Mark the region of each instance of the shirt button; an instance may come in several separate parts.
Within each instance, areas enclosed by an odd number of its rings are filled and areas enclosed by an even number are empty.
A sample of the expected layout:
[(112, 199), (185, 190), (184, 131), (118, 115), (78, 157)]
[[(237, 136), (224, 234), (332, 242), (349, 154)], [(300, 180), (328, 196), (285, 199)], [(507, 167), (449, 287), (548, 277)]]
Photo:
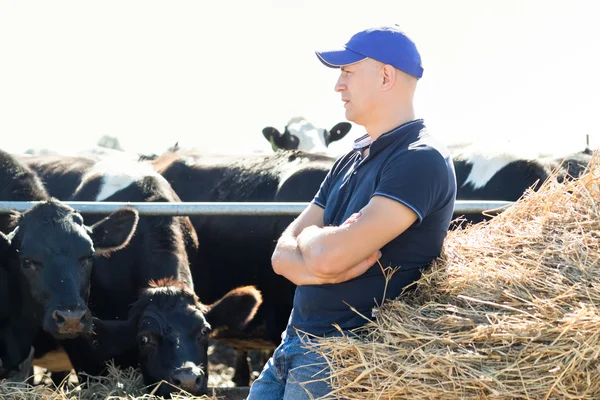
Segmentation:
[(353, 174), (354, 176), (356, 173), (356, 171), (354, 171)]

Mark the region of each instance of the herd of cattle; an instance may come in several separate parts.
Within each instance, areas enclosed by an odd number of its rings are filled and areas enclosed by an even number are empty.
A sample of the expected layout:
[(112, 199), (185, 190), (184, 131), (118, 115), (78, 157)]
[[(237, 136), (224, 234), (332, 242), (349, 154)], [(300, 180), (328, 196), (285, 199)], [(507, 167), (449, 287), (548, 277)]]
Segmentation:
[[(305, 121), (294, 120), (294, 128), (287, 126), (283, 135), (270, 126), (262, 132), (278, 151), (243, 155), (222, 155), (175, 147), (159, 156), (127, 157), (105, 156), (92, 158), (55, 155), (25, 156), (0, 151), (0, 201), (41, 201), (29, 210), (0, 217), (0, 379), (22, 380), (31, 375), (31, 366), (57, 348), (66, 353), (75, 371), (101, 375), (106, 361), (113, 359), (118, 367), (139, 366), (147, 386), (164, 380), (193, 394), (207, 393), (208, 338), (221, 341), (239, 352), (234, 383), (247, 386), (250, 378), (245, 352), (276, 347), (292, 307), (294, 285), (272, 271), (270, 259), (277, 239), (293, 217), (259, 216), (145, 216), (126, 206), (106, 217), (79, 214), (61, 201), (202, 202), (310, 202), (335, 159), (306, 145), (306, 135), (297, 135), (302, 125), (310, 128), (323, 146), (344, 136), (350, 129), (347, 123), (338, 124), (330, 131), (318, 130)], [(528, 187), (537, 187), (559, 167), (558, 179), (580, 176), (592, 156), (588, 150), (563, 158), (524, 159), (512, 154), (488, 154), (468, 149), (457, 149), (453, 157), (456, 171), (459, 200), (517, 200)], [(176, 388), (163, 384), (157, 394), (166, 395)], [(468, 221), (477, 222), (484, 217), (476, 214), (465, 216)]]

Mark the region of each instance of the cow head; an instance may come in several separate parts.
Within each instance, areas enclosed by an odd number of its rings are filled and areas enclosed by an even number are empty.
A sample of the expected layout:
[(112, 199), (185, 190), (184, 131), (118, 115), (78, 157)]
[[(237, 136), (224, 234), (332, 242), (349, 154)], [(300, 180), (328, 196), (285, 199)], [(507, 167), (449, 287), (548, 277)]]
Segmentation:
[(325, 152), (330, 143), (340, 140), (351, 130), (351, 124), (347, 122), (341, 122), (337, 124), (329, 131), (317, 128), (302, 117), (295, 117), (290, 120), (286, 126), (284, 133), (280, 133), (275, 127), (265, 127), (262, 132), (264, 136), (271, 144), (274, 151), (279, 149), (288, 150), (298, 150), (308, 152)]
[(15, 229), (10, 233), (12, 253), (11, 267), (20, 278), (24, 292), (29, 294), (40, 311), (40, 319), (44, 330), (59, 339), (74, 337), (91, 329), (90, 311), (87, 306), (92, 265), (95, 256), (105, 256), (127, 245), (137, 225), (138, 217), (137, 211), (126, 208), (118, 210), (92, 226), (86, 226), (81, 215), (56, 199), (39, 203), (22, 214), (15, 213)]
[(90, 336), (97, 350), (109, 358), (114, 357), (137, 347), (138, 357), (146, 386), (162, 382), (156, 391), (157, 395), (166, 397), (180, 388), (193, 395), (207, 394), (208, 374), (208, 354), (209, 336), (212, 331), (218, 329), (242, 329), (251, 321), (262, 301), (261, 293), (253, 286), (236, 288), (208, 307), (201, 303), (196, 295), (181, 282), (167, 279), (151, 283), (149, 288), (145, 289), (131, 309), (128, 321), (110, 321), (94, 320), (94, 334)]

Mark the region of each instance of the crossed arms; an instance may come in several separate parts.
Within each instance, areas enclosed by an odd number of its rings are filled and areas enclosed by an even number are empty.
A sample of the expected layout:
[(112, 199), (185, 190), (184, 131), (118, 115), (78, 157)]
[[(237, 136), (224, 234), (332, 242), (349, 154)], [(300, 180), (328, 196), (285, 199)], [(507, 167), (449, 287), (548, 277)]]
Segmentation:
[(353, 215), (341, 225), (324, 227), (324, 210), (312, 203), (289, 225), (280, 238), (271, 259), (273, 268), (276, 273), (285, 277), (296, 285), (326, 284), (343, 282), (364, 274), (381, 256), (380, 249), (411, 226), (417, 219), (416, 213), (398, 201), (381, 196), (373, 196), (369, 203), (358, 213)]

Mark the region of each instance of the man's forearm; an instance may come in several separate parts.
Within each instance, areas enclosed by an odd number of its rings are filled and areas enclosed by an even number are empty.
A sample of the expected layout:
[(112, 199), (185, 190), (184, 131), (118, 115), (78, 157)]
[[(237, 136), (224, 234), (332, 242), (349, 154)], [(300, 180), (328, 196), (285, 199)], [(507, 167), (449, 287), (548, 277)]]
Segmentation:
[[(279, 240), (272, 257), (272, 264), (275, 272), (285, 277), (296, 285), (339, 283), (353, 278), (365, 272), (382, 254), (378, 251), (350, 265), (340, 265), (334, 258), (339, 256), (339, 252), (327, 248), (328, 240), (325, 236), (333, 234), (341, 227), (330, 227), (322, 228), (315, 226), (308, 226), (296, 238), (289, 232), (285, 232)], [(352, 218), (346, 224), (353, 223)]]
[(343, 244), (337, 244), (335, 236), (337, 231), (345, 228), (341, 227), (330, 227), (320, 228), (312, 226), (307, 228), (298, 236), (297, 241), (298, 246), (306, 264), (311, 271), (316, 274), (333, 278), (338, 274), (343, 274), (348, 269), (354, 266), (355, 263), (346, 265), (340, 265), (341, 253), (343, 249)]
[(284, 233), (277, 243), (271, 259), (273, 268), (276, 273), (280, 275), (286, 276), (289, 270), (303, 268), (304, 262), (303, 257), (296, 240), (292, 235)]
[(283, 276), (292, 282), (297, 285), (318, 284), (327, 283), (326, 279), (315, 274), (307, 264), (295, 238), (290, 234), (283, 234), (278, 243), (271, 259), (273, 268), (276, 273)]

